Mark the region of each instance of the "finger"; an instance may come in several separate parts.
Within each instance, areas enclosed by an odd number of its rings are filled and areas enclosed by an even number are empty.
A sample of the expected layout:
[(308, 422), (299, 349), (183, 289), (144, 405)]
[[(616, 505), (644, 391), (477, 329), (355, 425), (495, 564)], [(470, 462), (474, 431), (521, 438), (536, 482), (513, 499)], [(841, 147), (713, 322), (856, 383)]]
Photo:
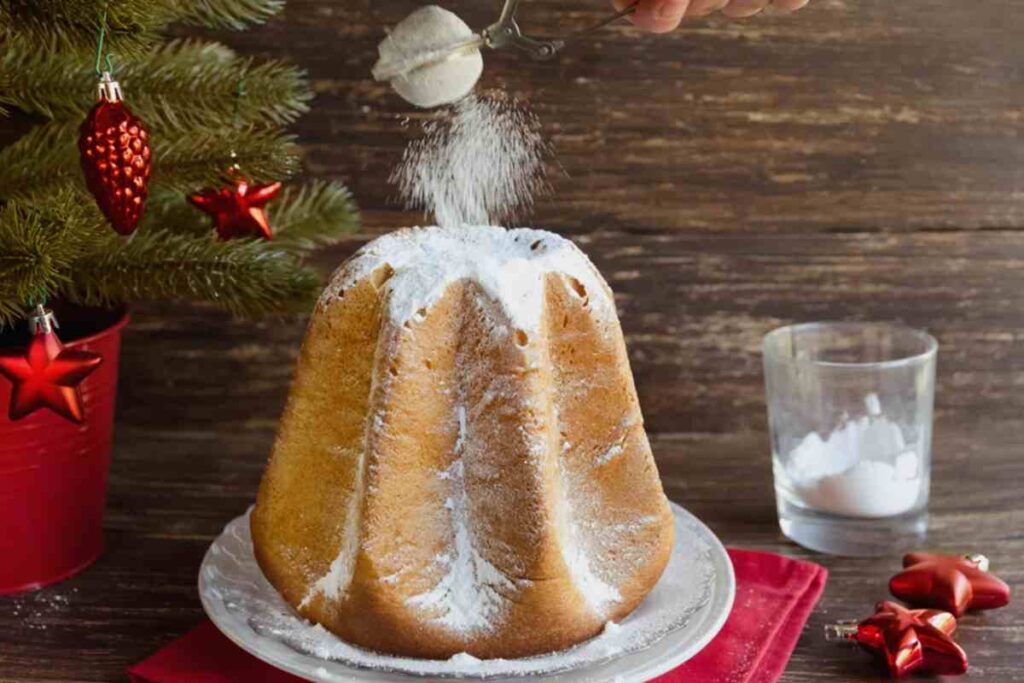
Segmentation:
[(631, 18), (634, 23), (644, 29), (656, 33), (662, 33), (670, 31), (677, 27), (686, 13), (691, 0), (641, 0)]
[(731, 0), (727, 6), (722, 9), (722, 13), (726, 16), (733, 18), (742, 18), (752, 16), (759, 13), (770, 4), (770, 0)]
[(808, 4), (809, 0), (773, 0), (772, 6), (783, 11), (794, 11), (802, 8)]
[(730, 0), (691, 0), (689, 7), (686, 12), (686, 16), (705, 16), (721, 9), (727, 5)]

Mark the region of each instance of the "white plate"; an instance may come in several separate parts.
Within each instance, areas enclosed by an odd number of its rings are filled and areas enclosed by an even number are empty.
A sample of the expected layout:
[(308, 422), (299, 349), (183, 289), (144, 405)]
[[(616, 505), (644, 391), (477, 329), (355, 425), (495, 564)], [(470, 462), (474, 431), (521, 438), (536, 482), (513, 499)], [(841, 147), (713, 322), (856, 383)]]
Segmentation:
[(736, 588), (731, 563), (722, 544), (706, 526), (682, 508), (672, 503), (676, 535), (672, 556), (660, 581), (642, 604), (622, 624), (609, 626), (602, 635), (563, 652), (514, 660), (476, 660), (465, 655), (442, 661), (395, 657), (371, 652), (350, 645), (298, 615), (266, 580), (253, 557), (248, 513), (232, 521), (206, 552), (199, 574), (199, 594), (209, 617), (228, 638), (256, 657), (297, 676), (314, 681), (409, 681), (413, 678), (428, 679), (474, 678), (496, 681), (520, 680), (525, 676), (553, 681), (643, 681), (671, 670), (695, 655), (719, 632), (731, 609)]

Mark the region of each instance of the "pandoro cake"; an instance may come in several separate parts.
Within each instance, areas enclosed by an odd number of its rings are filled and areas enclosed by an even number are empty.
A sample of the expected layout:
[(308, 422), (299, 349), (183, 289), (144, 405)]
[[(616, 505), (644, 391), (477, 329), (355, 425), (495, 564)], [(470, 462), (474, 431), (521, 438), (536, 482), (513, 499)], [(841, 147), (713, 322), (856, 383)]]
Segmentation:
[(650, 451), (611, 291), (589, 259), (570, 241), (540, 230), (467, 227), (406, 229), (374, 240), (339, 268), (315, 309), (298, 361), (295, 378), (250, 522), (257, 560), (268, 579), (300, 613), (353, 644), (380, 652), (441, 659), (463, 651), (480, 658), (512, 658), (563, 649), (598, 634), (607, 622), (625, 618), (654, 586), (667, 563), (673, 539), (672, 516)]

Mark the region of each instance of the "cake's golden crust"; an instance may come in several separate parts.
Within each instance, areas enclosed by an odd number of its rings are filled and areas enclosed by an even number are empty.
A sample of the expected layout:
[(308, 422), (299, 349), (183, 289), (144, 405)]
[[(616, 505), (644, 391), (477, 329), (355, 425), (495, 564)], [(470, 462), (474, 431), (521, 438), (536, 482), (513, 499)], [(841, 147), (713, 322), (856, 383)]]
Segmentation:
[(267, 577), (290, 603), (299, 604), (312, 581), (328, 571), (340, 548), (342, 516), (322, 513), (343, 506), (355, 473), (351, 465), (363, 450), (368, 402), (381, 314), (379, 294), (373, 281), (367, 280), (346, 293), (345, 303), (313, 317), (300, 355), (297, 372), (280, 426), (274, 450), (261, 484), (250, 522), (256, 558)]
[[(321, 307), (313, 319), (299, 359), (296, 378), (251, 521), (256, 558), (271, 583), (305, 616), (324, 625), (348, 642), (381, 652), (441, 659), (463, 651), (481, 658), (526, 656), (565, 648), (600, 633), (606, 621), (621, 619), (634, 609), (655, 584), (667, 562), (672, 543), (672, 519), (648, 445), (617, 321), (599, 321), (589, 312), (589, 295), (580, 283), (554, 273), (548, 275), (540, 335), (508, 327), (501, 308), (472, 281), (456, 282), (419, 319), (398, 325), (382, 315), (381, 291), (389, 273), (377, 271), (348, 289), (340, 299)], [(500, 574), (496, 590), (473, 597), (481, 603), (480, 625), (445, 623), (443, 604), (423, 599), (440, 583), (456, 549), (456, 510), (462, 504), (475, 554), (474, 577), (491, 567)], [(619, 598), (597, 607), (586, 593), (564, 549), (570, 521), (576, 543), (587, 550), (595, 577), (616, 591)], [(345, 577), (341, 591), (313, 587), (332, 572)], [(357, 548), (351, 565), (337, 564), (344, 543)], [(358, 515), (356, 541), (343, 540), (352, 514)]]

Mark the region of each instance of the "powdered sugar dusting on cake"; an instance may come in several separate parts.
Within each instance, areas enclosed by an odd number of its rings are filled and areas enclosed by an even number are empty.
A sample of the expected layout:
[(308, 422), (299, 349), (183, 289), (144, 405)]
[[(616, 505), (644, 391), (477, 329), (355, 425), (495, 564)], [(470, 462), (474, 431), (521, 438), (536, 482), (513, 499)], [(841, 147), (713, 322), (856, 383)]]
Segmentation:
[(625, 451), (626, 442), (631, 436), (630, 432), (638, 426), (638, 421), (635, 415), (629, 414), (624, 417), (620, 424), (621, 436), (610, 444), (607, 448), (596, 457), (594, 461), (594, 467), (600, 467), (605, 465), (621, 456)]
[(388, 314), (393, 323), (402, 324), (418, 317), (442, 296), (450, 284), (462, 280), (477, 282), (488, 295), (500, 304), (512, 325), (528, 333), (540, 329), (545, 275), (558, 272), (570, 279), (572, 294), (585, 299), (600, 320), (615, 320), (615, 310), (612, 295), (600, 274), (582, 251), (569, 241), (550, 232), (525, 228), (509, 230), (497, 227), (407, 228), (382, 237), (367, 245), (338, 270), (321, 299), (321, 305), (332, 301), (353, 285), (385, 264), (394, 271), (385, 284)]
[(560, 474), (562, 489), (556, 502), (555, 523), (561, 543), (562, 556), (570, 572), (575, 586), (587, 603), (596, 614), (604, 616), (612, 605), (622, 600), (622, 596), (616, 588), (605, 581), (596, 573), (592, 565), (589, 549), (585, 547), (573, 516), (573, 512), (567, 491), (569, 486), (563, 469)]
[[(340, 548), (327, 573), (311, 584), (299, 605), (300, 609), (306, 607), (319, 595), (331, 600), (337, 600), (346, 593), (353, 579), (359, 547), (362, 504), (366, 493), (366, 479), (367, 449), (363, 449), (359, 453), (355, 468), (355, 478), (352, 490), (349, 494), (343, 522)], [(368, 419), (365, 428), (364, 443), (369, 444), (371, 435), (379, 430), (383, 417), (379, 412)], [(374, 375), (370, 390), (371, 396), (382, 389)], [(384, 349), (377, 347), (378, 360)]]
[(596, 459), (595, 464), (599, 466), (608, 463), (622, 454), (624, 450), (622, 443), (614, 443)]
[(359, 507), (362, 500), (361, 490), (362, 486), (361, 480), (357, 485), (357, 490), (350, 495), (348, 509), (345, 514), (341, 548), (339, 553), (333, 561), (328, 572), (312, 584), (300, 604), (299, 608), (305, 608), (318, 594), (330, 599), (336, 599), (344, 594), (352, 580), (358, 547), (358, 528), (360, 520)]
[(456, 459), (442, 474), (441, 478), (450, 482), (452, 494), (445, 502), (445, 508), (449, 511), (453, 532), (453, 541), (450, 551), (438, 557), (446, 573), (430, 591), (407, 598), (406, 604), (436, 615), (430, 621), (444, 626), (462, 635), (490, 630), (506, 601), (502, 594), (515, 590), (515, 584), (491, 564), (477, 549), (471, 529), (467, 507), (464, 465), (467, 431), (465, 406), (457, 407), (458, 434), (455, 449)]

